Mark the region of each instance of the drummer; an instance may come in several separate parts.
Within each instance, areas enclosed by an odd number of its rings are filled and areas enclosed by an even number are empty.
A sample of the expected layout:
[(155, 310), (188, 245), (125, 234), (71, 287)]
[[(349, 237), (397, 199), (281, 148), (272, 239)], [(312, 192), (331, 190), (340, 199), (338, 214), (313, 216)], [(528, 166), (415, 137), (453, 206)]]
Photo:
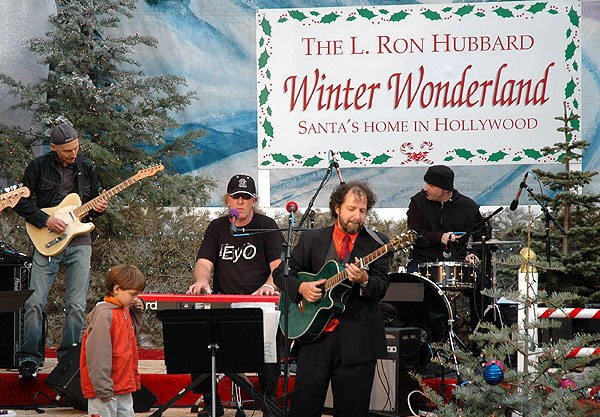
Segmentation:
[[(417, 233), (418, 237), (409, 255), (410, 260), (407, 266), (407, 273), (417, 273), (419, 264), (425, 263), (451, 261), (465, 261), (475, 265), (479, 264), (480, 252), (480, 246), (468, 246), (469, 236), (463, 235), (468, 232), (475, 241), (480, 240), (483, 232), (483, 227), (478, 230), (472, 230), (475, 225), (485, 225), (477, 203), (454, 188), (454, 172), (448, 166), (440, 165), (430, 166), (424, 176), (425, 185), (423, 189), (411, 198), (408, 210), (408, 228), (413, 230)], [(471, 298), (472, 308), (476, 309), (476, 314), (471, 314), (471, 324), (476, 324), (481, 312), (481, 303), (480, 296), (474, 294)], [(481, 283), (477, 283), (476, 293), (481, 289)]]

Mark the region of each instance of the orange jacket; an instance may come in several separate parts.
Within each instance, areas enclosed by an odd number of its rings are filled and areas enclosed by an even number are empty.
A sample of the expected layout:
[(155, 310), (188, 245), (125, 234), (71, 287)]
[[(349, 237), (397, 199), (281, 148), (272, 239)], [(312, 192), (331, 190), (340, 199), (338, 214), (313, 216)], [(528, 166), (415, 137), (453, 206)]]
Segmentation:
[(133, 307), (128, 308), (115, 304), (114, 298), (106, 297), (105, 301), (98, 303), (88, 317), (90, 323), (83, 336), (80, 360), (81, 386), (84, 398), (106, 398), (119, 394), (134, 392), (140, 389), (140, 378), (138, 370), (138, 354), (136, 334), (139, 329), (143, 313)]

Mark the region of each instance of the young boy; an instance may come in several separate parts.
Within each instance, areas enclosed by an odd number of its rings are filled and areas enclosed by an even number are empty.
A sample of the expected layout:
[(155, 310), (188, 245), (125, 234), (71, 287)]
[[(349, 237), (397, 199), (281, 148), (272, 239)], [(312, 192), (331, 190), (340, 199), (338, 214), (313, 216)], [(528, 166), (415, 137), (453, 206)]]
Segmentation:
[(146, 279), (139, 269), (132, 265), (117, 265), (109, 270), (106, 279), (106, 296), (103, 302), (99, 302), (88, 316), (89, 326), (83, 336), (80, 360), (81, 386), (84, 397), (88, 399), (88, 415), (98, 414), (104, 417), (134, 417), (132, 393), (140, 389), (140, 377), (138, 371), (138, 354), (136, 338), (143, 317), (144, 305), (138, 295), (145, 287)]

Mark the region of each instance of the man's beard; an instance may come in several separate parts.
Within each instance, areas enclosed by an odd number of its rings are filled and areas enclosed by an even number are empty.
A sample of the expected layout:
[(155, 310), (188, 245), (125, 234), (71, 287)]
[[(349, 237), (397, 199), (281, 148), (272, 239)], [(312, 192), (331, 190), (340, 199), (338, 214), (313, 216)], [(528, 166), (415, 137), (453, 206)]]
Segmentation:
[(354, 234), (358, 233), (361, 229), (363, 225), (361, 223), (357, 222), (344, 222), (340, 221), (338, 221), (340, 227), (345, 233), (350, 234)]

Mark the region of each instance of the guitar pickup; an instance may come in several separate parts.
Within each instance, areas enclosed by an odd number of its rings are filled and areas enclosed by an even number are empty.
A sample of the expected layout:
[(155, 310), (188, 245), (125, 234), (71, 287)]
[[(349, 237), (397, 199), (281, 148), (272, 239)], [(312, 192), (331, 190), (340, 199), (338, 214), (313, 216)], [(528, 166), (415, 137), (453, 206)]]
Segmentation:
[(46, 244), (45, 247), (48, 248), (49, 248), (55, 245), (61, 241), (67, 238), (67, 236), (68, 235), (64, 234), (54, 239)]

